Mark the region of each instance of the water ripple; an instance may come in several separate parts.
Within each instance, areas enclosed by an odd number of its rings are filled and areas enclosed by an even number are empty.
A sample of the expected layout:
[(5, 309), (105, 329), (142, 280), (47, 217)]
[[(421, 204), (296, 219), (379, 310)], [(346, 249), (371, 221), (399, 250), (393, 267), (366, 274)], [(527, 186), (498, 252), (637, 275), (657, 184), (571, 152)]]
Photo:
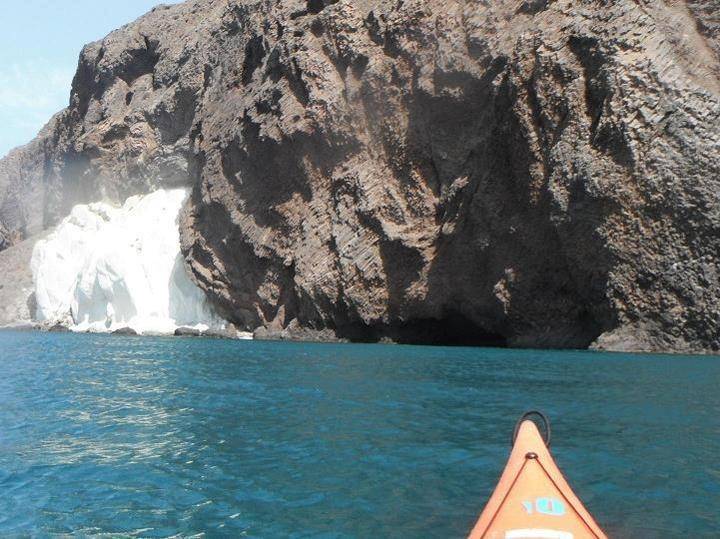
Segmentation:
[(554, 449), (559, 462), (588, 506), (613, 537), (715, 537), (720, 526), (720, 470), (715, 454), (720, 443), (720, 397), (716, 390), (720, 364), (707, 358), (391, 346), (323, 345), (1, 332), (0, 349), (0, 535), (71, 537), (464, 537), (496, 482), (508, 451), (508, 435), (515, 418), (526, 408), (543, 408), (554, 418)]

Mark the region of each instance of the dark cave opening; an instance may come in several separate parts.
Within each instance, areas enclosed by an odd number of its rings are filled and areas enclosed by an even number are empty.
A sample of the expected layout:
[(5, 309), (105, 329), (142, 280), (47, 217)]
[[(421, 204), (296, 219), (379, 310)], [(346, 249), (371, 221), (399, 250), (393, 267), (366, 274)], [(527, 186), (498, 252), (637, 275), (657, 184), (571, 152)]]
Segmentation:
[(449, 313), (441, 318), (435, 318), (413, 319), (399, 323), (370, 325), (358, 324), (349, 324), (336, 329), (338, 337), (344, 338), (354, 342), (391, 342), (399, 344), (435, 345), (450, 346), (507, 347), (506, 338), (498, 333), (487, 331), (459, 313)]

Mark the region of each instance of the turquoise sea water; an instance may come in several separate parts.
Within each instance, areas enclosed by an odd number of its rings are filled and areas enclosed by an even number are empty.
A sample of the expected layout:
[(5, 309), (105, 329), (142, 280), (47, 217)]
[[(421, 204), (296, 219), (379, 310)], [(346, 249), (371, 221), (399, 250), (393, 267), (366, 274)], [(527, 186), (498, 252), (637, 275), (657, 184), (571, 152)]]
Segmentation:
[(541, 408), (553, 420), (553, 449), (557, 462), (587, 507), (612, 537), (718, 537), (720, 530), (720, 361), (713, 357), (664, 356), (373, 345), (335, 345), (1, 332), (0, 337), (0, 536), (100, 535), (154, 537), (203, 535), (207, 537), (465, 537), (498, 479), (509, 450), (509, 438), (516, 417), (527, 408)]

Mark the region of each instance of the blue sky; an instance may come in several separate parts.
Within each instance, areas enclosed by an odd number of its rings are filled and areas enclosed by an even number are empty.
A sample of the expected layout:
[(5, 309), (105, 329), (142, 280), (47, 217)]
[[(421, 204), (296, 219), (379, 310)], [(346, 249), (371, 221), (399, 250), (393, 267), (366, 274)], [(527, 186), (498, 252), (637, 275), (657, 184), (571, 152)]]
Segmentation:
[(29, 142), (53, 114), (67, 106), (72, 78), (76, 68), (79, 53), (83, 45), (101, 38), (111, 31), (135, 19), (159, 3), (178, 3), (169, 0), (24, 0), (4, 5), (0, 25), (0, 157), (16, 146)]

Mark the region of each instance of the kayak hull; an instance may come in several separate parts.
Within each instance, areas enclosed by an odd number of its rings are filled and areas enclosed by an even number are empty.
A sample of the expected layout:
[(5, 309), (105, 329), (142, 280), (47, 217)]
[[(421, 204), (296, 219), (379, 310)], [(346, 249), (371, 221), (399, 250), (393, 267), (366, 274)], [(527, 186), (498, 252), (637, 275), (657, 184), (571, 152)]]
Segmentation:
[(606, 536), (572, 490), (555, 463), (535, 423), (529, 420), (523, 420), (519, 427), (514, 445), (506, 467), (495, 490), (469, 536), (469, 539), (606, 539)]

